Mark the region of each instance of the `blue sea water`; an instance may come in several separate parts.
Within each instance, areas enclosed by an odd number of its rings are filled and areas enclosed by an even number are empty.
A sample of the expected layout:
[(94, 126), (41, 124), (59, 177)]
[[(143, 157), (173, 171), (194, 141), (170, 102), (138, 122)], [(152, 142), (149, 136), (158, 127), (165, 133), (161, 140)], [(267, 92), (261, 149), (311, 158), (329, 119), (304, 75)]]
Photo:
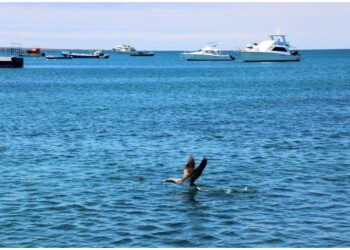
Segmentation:
[[(0, 247), (350, 247), (350, 50), (301, 51), (305, 59), (301, 62), (281, 63), (206, 62), (187, 62), (180, 57), (178, 52), (158, 52), (155, 57), (131, 57), (110, 53), (110, 59), (46, 60), (42, 58), (25, 58), (25, 67), (21, 69), (0, 69)], [(203, 156), (208, 157), (208, 165), (197, 184), (205, 191), (194, 193), (163, 180), (169, 177), (181, 177), (183, 167), (189, 155), (194, 155), (198, 164)]]

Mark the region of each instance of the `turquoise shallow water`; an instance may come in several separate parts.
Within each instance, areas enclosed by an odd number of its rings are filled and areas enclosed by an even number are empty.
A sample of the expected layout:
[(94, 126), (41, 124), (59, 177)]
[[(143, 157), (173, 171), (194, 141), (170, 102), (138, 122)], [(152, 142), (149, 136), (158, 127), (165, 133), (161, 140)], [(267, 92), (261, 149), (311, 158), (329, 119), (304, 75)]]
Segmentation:
[[(138, 58), (113, 54), (109, 60), (66, 60), (48, 61), (44, 59), (25, 58), (25, 67), (21, 69), (0, 69), (0, 247), (350, 247), (350, 50), (325, 50), (321, 51), (303, 51), (304, 61), (295, 63), (188, 62), (181, 59), (178, 52), (158, 52), (154, 58)], [(208, 165), (197, 184), (207, 191), (192, 194), (174, 185), (162, 181), (169, 177), (182, 176), (182, 167), (191, 153), (195, 156), (198, 164), (202, 156), (208, 157)]]

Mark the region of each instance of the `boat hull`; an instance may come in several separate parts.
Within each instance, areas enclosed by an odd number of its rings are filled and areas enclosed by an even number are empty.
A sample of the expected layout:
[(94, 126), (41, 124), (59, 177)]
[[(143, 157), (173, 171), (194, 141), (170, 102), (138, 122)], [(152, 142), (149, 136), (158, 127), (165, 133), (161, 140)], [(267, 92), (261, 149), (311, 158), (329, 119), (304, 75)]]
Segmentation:
[[(109, 55), (107, 54), (84, 54), (76, 53), (62, 52), (61, 54), (65, 57), (73, 58), (86, 59), (90, 59), (94, 58), (101, 59), (108, 59), (109, 57)], [(48, 58), (51, 59), (53, 58)]]
[(137, 51), (126, 51), (113, 50), (115, 53), (119, 54), (123, 54), (128, 55), (132, 53), (135, 53)]
[(46, 56), (46, 59), (50, 60), (53, 59), (72, 59), (72, 57), (68, 56)]
[(243, 51), (239, 52), (240, 59), (245, 62), (281, 62), (296, 61), (300, 61), (300, 56), (296, 55), (278, 53), (268, 52), (252, 52)]
[(154, 56), (154, 53), (152, 52), (133, 52), (129, 54), (131, 55), (129, 56), (141, 56), (146, 57), (144, 56), (148, 57), (147, 56), (149, 57), (150, 56)]
[(98, 56), (92, 55), (77, 54), (71, 54), (69, 55), (73, 58), (87, 58), (85, 59), (92, 58), (100, 58)]
[(203, 55), (187, 53), (184, 53), (182, 54), (185, 59), (189, 61), (229, 61), (234, 60), (234, 57), (233, 57), (229, 55)]

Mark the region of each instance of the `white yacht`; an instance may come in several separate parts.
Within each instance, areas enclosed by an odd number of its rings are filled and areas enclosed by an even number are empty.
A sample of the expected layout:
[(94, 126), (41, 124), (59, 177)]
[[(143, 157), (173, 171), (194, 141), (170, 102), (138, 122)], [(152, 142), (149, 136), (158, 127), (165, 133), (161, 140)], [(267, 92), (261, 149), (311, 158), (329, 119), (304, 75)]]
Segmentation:
[(124, 44), (117, 46), (114, 48), (113, 47), (113, 51), (119, 54), (129, 54), (136, 51), (136, 49), (129, 44), (128, 43), (124, 43)]
[(247, 45), (246, 48), (239, 50), (239, 54), (241, 59), (246, 62), (267, 62), (290, 61), (300, 61), (301, 57), (297, 50), (293, 49), (286, 40), (286, 35), (274, 34), (268, 36), (270, 38), (259, 43), (255, 43)]
[(190, 52), (186, 52), (182, 53), (183, 56), (186, 60), (191, 61), (229, 61), (234, 60), (234, 57), (230, 55), (224, 54), (218, 49), (218, 43), (214, 42), (210, 43), (208, 43), (205, 47), (198, 51)]

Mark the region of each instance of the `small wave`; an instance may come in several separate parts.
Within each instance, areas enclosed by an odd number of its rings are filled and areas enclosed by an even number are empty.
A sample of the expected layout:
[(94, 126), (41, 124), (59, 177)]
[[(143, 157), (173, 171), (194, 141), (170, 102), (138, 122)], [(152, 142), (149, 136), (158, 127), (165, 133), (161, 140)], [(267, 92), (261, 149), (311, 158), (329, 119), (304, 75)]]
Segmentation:
[(225, 188), (221, 190), (226, 194), (239, 193), (251, 193), (254, 191), (252, 190), (247, 187), (242, 187), (244, 188), (227, 188), (225, 190)]
[(66, 223), (62, 223), (64, 224), (60, 224), (52, 227), (49, 229), (58, 230), (63, 230), (63, 231), (67, 230), (71, 230), (75, 229), (75, 226), (71, 224)]
[(186, 247), (184, 246), (188, 247), (191, 246), (189, 247), (193, 246), (193, 242), (186, 239), (174, 239), (170, 241), (169, 244), (173, 245), (171, 246), (182, 247)]
[(205, 192), (226, 194), (228, 195), (240, 193), (253, 193), (254, 191), (253, 189), (246, 187), (241, 187), (237, 188), (223, 188), (219, 189), (211, 188), (203, 188), (204, 193)]
[(214, 198), (224, 198), (222, 199), (233, 198), (239, 196), (244, 196), (252, 194), (256, 192), (253, 188), (246, 187), (228, 188), (214, 188), (206, 186), (202, 186), (200, 191), (196, 190), (182, 190), (178, 192), (177, 193), (177, 199), (193, 201), (197, 201), (197, 198), (213, 197)]
[(229, 194), (231, 194), (232, 190), (230, 189), (223, 189), (224, 193)]
[(246, 187), (242, 188), (238, 188), (234, 189), (230, 188), (225, 188), (221, 190), (226, 194), (237, 193), (244, 193), (249, 192), (248, 188)]
[(8, 150), (10, 148), (5, 146), (0, 146), (0, 152), (4, 152)]
[(116, 247), (125, 246), (128, 244), (132, 243), (134, 241), (130, 238), (123, 238), (118, 240), (117, 240), (113, 242), (112, 241), (112, 245)]
[(160, 230), (160, 227), (153, 225), (139, 225), (137, 228), (138, 230), (143, 231), (147, 231), (147, 232), (151, 231), (155, 231)]
[(217, 241), (218, 239), (219, 238), (211, 234), (203, 234), (198, 236), (201, 240), (206, 241), (210, 241), (214, 242), (212, 241)]

